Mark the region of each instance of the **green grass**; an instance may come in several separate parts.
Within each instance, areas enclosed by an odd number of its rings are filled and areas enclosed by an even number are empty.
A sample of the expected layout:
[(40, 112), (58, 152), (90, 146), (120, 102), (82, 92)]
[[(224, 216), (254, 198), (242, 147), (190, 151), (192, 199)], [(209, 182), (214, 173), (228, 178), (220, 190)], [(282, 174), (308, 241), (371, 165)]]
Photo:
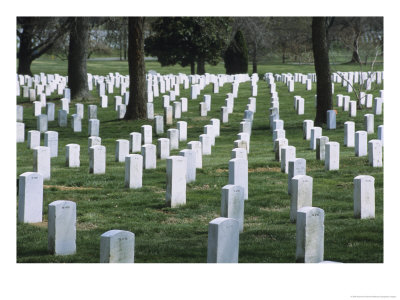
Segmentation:
[[(187, 185), (187, 206), (172, 209), (165, 205), (166, 179), (166, 160), (157, 160), (157, 170), (143, 170), (143, 188), (136, 190), (124, 189), (124, 163), (114, 162), (116, 139), (129, 139), (129, 132), (140, 131), (141, 124), (154, 124), (150, 121), (119, 121), (113, 107), (113, 95), (109, 95), (109, 108), (101, 109), (97, 98), (85, 104), (85, 118), (82, 122), (82, 133), (73, 133), (69, 122), (67, 128), (58, 128), (57, 121), (49, 122), (49, 130), (59, 131), (59, 156), (51, 160), (51, 180), (45, 182), (44, 197), (43, 224), (17, 224), (17, 262), (60, 262), (97, 263), (99, 259), (100, 234), (112, 229), (133, 231), (136, 235), (135, 262), (205, 263), (207, 255), (208, 222), (220, 215), (221, 188), (228, 183), (228, 161), (250, 93), (250, 83), (242, 83), (240, 87), (233, 114), (229, 115), (229, 123), (221, 125), (221, 136), (217, 138), (211, 156), (203, 156), (203, 169), (197, 171), (197, 180)], [(357, 112), (357, 117), (353, 118), (335, 106), (338, 111), (336, 131), (323, 128), (323, 134), (340, 143), (340, 171), (325, 171), (323, 162), (315, 160), (315, 151), (309, 150), (309, 141), (302, 140), (302, 121), (315, 118), (314, 97), (316, 87), (313, 83), (313, 91), (306, 91), (304, 85), (295, 83), (295, 93), (289, 93), (283, 83), (277, 83), (280, 103), (280, 113), (290, 145), (296, 146), (297, 157), (307, 159), (307, 174), (314, 178), (313, 205), (325, 210), (325, 260), (360, 263), (383, 263), (383, 169), (369, 167), (367, 157), (354, 157), (354, 148), (343, 147), (344, 122), (350, 120), (356, 121), (356, 130), (363, 130), (363, 115), (372, 111), (364, 109)], [(290, 197), (287, 193), (287, 175), (280, 172), (280, 163), (274, 160), (272, 136), (268, 123), (269, 89), (264, 81), (260, 80), (258, 87), (257, 108), (253, 125), (249, 158), (249, 199), (245, 203), (244, 231), (240, 236), (239, 263), (295, 263), (296, 226), (289, 221)], [(77, 205), (77, 254), (69, 256), (51, 256), (47, 250), (47, 221), (48, 203), (61, 199), (75, 201)], [(100, 135), (107, 150), (106, 175), (89, 174), (87, 143), (87, 104), (97, 104), (100, 123)], [(202, 95), (196, 100), (188, 100), (189, 111), (183, 114), (182, 120), (188, 121), (188, 142), (197, 139), (211, 118), (219, 118), (226, 93), (230, 92), (231, 84), (225, 84), (218, 94), (213, 94), (210, 85), (201, 94), (212, 94), (212, 107), (207, 117), (200, 117), (197, 109)], [(361, 220), (353, 218), (353, 178), (361, 174), (375, 176), (376, 202), (376, 218), (372, 220)], [(88, 72), (95, 74), (105, 74), (117, 71), (127, 75), (127, 62), (96, 62), (88, 62)], [(17, 176), (33, 169), (33, 152), (27, 148), (26, 143), (17, 144)], [(73, 169), (65, 167), (65, 144), (76, 143), (81, 145), (81, 167)], [(33, 73), (47, 72), (65, 74), (66, 63), (37, 60), (33, 63)], [(313, 66), (279, 65), (266, 65), (259, 68), (261, 72), (314, 72)], [(17, 99), (24, 107), (24, 120), (27, 130), (37, 129), (31, 103)], [(297, 116), (293, 109), (293, 96), (299, 94), (305, 98), (305, 115)], [(163, 74), (189, 71), (176, 67), (160, 68), (157, 62), (146, 63), (147, 69), (154, 69)], [(159, 96), (155, 101), (155, 114), (162, 114), (162, 102)], [(211, 73), (224, 73), (222, 65), (205, 69)], [(383, 124), (383, 116), (375, 116), (375, 132), (378, 125)], [(335, 93), (347, 94), (343, 87), (335, 84)], [(356, 66), (340, 66), (341, 71), (358, 70)], [(370, 92), (377, 96), (382, 86), (377, 86)], [(189, 97), (189, 91), (181, 88), (181, 97)], [(56, 112), (61, 106), (55, 94)], [(369, 140), (378, 137), (375, 133), (367, 136)], [(69, 113), (75, 113), (74, 100)], [(153, 135), (153, 143), (167, 133), (158, 137)], [(186, 148), (186, 143), (180, 142), (180, 149)], [(176, 155), (179, 150), (173, 150), (170, 155)], [(176, 119), (173, 126), (164, 128), (176, 128)]]

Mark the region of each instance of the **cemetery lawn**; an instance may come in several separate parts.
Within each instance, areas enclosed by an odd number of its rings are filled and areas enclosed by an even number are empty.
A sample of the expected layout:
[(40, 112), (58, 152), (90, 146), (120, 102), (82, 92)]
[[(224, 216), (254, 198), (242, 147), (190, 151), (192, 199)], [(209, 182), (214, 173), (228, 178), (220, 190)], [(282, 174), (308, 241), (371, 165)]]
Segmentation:
[[(51, 179), (44, 182), (43, 222), (35, 224), (17, 224), (17, 262), (26, 263), (30, 262), (43, 263), (55, 262), (98, 263), (100, 254), (100, 234), (112, 229), (126, 230), (135, 233), (135, 263), (206, 263), (207, 256), (208, 222), (220, 216), (221, 188), (228, 183), (228, 164), (248, 99), (251, 95), (250, 82), (240, 84), (233, 112), (229, 117), (229, 123), (221, 124), (221, 136), (217, 138), (211, 156), (203, 156), (203, 169), (197, 170), (196, 181), (187, 185), (187, 205), (171, 209), (165, 205), (166, 183), (166, 160), (157, 160), (157, 170), (143, 170), (143, 189), (131, 190), (124, 187), (125, 164), (115, 162), (116, 139), (129, 139), (130, 132), (140, 132), (140, 127), (145, 124), (154, 125), (152, 120), (128, 121), (118, 120), (114, 107), (113, 95), (109, 95), (109, 108), (100, 108), (100, 100), (93, 92), (94, 99), (86, 102), (81, 134), (72, 132), (70, 115), (74, 113), (76, 101), (72, 100), (67, 128), (58, 128), (57, 121), (49, 122), (49, 130), (59, 131), (59, 156), (51, 159)], [(295, 92), (291, 94), (283, 83), (277, 83), (280, 106), (280, 117), (283, 121), (289, 144), (296, 147), (296, 156), (307, 160), (307, 175), (313, 177), (313, 206), (321, 208), (325, 211), (325, 242), (324, 259), (348, 263), (383, 263), (383, 168), (369, 167), (368, 157), (355, 157), (353, 148), (343, 147), (345, 121), (355, 121), (355, 130), (363, 130), (363, 116), (367, 113), (372, 113), (372, 109), (358, 110), (356, 118), (350, 118), (349, 114), (336, 106), (336, 94), (351, 95), (341, 85), (335, 83), (334, 107), (337, 111), (337, 130), (327, 130), (324, 125), (322, 135), (340, 143), (340, 171), (325, 171), (323, 162), (315, 159), (315, 151), (309, 150), (309, 142), (302, 138), (302, 120), (315, 118), (314, 97), (317, 85), (313, 83), (313, 91), (306, 91), (304, 85), (295, 82)], [(280, 163), (274, 160), (272, 134), (269, 127), (268, 113), (270, 98), (269, 89), (260, 72), (258, 87), (257, 106), (253, 124), (248, 160), (249, 164), (249, 199), (245, 201), (244, 232), (240, 234), (239, 263), (295, 263), (296, 225), (289, 221), (290, 197), (287, 193), (287, 175), (280, 171)], [(56, 200), (71, 200), (77, 203), (77, 254), (68, 256), (54, 256), (47, 252), (47, 226), (48, 204)], [(190, 100), (189, 91), (182, 88), (180, 97), (188, 97), (188, 112), (182, 114), (182, 120), (188, 122), (188, 141), (180, 143), (180, 149), (186, 148), (186, 142), (197, 140), (211, 118), (220, 118), (220, 108), (224, 103), (226, 93), (231, 92), (231, 84), (225, 84), (217, 95), (212, 93), (212, 85), (208, 85), (197, 100)], [(87, 104), (98, 104), (98, 115), (102, 145), (106, 146), (106, 175), (89, 174)], [(372, 175), (375, 179), (375, 199), (376, 219), (362, 220), (353, 218), (353, 178), (359, 175)], [(33, 150), (27, 149), (27, 132), (36, 128), (36, 119), (33, 115), (32, 106), (28, 101), (17, 98), (17, 103), (24, 106), (25, 142), (17, 144), (17, 179), (20, 174), (33, 170)], [(100, 75), (116, 72), (127, 75), (127, 62), (105, 62), (88, 62), (88, 72)], [(40, 60), (33, 63), (32, 72), (58, 73), (66, 76), (66, 64), (55, 61)], [(65, 146), (70, 143), (80, 144), (80, 168), (67, 168), (65, 164)], [(314, 72), (313, 66), (276, 65), (260, 67), (261, 72)], [(205, 94), (211, 94), (212, 105), (207, 117), (200, 117), (198, 107)], [(178, 67), (161, 68), (156, 62), (149, 62), (146, 68), (156, 70), (163, 74), (189, 72)], [(296, 115), (293, 106), (293, 95), (299, 95), (305, 98), (305, 114), (301, 116)], [(377, 126), (383, 124), (383, 115), (375, 117), (375, 134), (368, 134), (368, 140), (377, 139)], [(360, 71), (356, 65), (337, 65), (335, 71)], [(154, 99), (156, 114), (163, 114), (161, 96)], [(56, 103), (56, 112), (61, 108), (60, 97), (54, 94), (47, 101)], [(166, 137), (167, 128), (177, 128), (175, 119), (173, 125), (164, 127), (165, 134), (158, 136), (153, 135), (153, 145), (159, 137)], [(206, 66), (209, 73), (225, 73), (223, 68)], [(372, 94), (377, 97), (383, 85), (373, 86)], [(170, 155), (177, 155), (180, 150), (173, 150)], [(40, 140), (43, 146), (43, 133)]]

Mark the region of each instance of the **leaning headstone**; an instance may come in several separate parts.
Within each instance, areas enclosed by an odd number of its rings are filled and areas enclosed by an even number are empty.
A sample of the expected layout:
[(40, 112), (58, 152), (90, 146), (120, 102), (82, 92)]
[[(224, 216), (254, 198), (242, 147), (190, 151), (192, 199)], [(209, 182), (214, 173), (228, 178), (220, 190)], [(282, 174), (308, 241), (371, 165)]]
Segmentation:
[(49, 204), (48, 209), (48, 248), (51, 253), (57, 255), (70, 255), (75, 254), (76, 250), (76, 203), (72, 201), (62, 200), (58, 200)]
[(115, 161), (118, 162), (125, 162), (125, 158), (128, 154), (129, 156), (129, 140), (123, 139), (120, 139), (116, 140)]
[(329, 142), (325, 144), (325, 170), (330, 171), (335, 170), (339, 170), (339, 164), (340, 146), (338, 142)]
[(324, 218), (325, 214), (323, 210), (317, 207), (311, 207), (307, 206), (299, 209), (297, 213), (296, 228), (296, 262), (303, 263), (318, 263), (323, 261), (324, 253)]
[(244, 200), (248, 200), (248, 162), (246, 159), (242, 158), (235, 158), (230, 160), (229, 161), (229, 178), (228, 180), (229, 184), (237, 185), (242, 187), (244, 191)]
[(143, 161), (143, 159), (142, 155), (136, 154), (130, 154), (126, 156), (125, 157), (125, 187), (132, 189), (142, 188)]
[(329, 140), (329, 137), (325, 136), (321, 136), (316, 139), (316, 160), (320, 160), (324, 161), (325, 159), (326, 147), (325, 147), (327, 142), (328, 144)]
[(354, 191), (353, 195), (354, 207), (354, 214), (355, 218), (366, 219), (371, 218), (375, 218), (375, 192), (374, 181), (375, 181), (374, 177), (367, 175), (359, 175), (353, 179), (354, 185)]
[(20, 122), (16, 122), (16, 142), (19, 143), (24, 142), (25, 140), (25, 124)]
[(310, 140), (311, 136), (311, 130), (314, 126), (314, 121), (312, 120), (304, 120), (303, 123), (303, 139)]
[(170, 156), (170, 140), (167, 138), (159, 138), (157, 141), (157, 157), (160, 159), (165, 159)]
[(296, 157), (296, 148), (293, 146), (285, 146), (281, 148), (281, 172), (288, 174), (288, 171), (289, 161), (294, 160)]
[(178, 121), (177, 124), (177, 128), (179, 131), (179, 141), (186, 141), (187, 139), (187, 122), (185, 121)]
[(50, 157), (57, 157), (58, 155), (58, 132), (54, 131), (46, 131), (44, 135), (44, 146), (49, 147), (50, 151)]
[(67, 144), (66, 147), (66, 166), (70, 168), (79, 167), (80, 167), (80, 145), (78, 144)]
[(51, 164), (50, 157), (50, 147), (38, 146), (33, 149), (33, 171), (41, 174), (42, 175), (44, 180), (46, 180), (50, 179), (51, 167), (50, 169)]
[(101, 145), (96, 145), (91, 147), (90, 146), (89, 163), (89, 173), (98, 174), (105, 174), (106, 166), (106, 147)]
[(134, 233), (128, 231), (120, 230), (109, 230), (101, 235), (100, 240), (100, 263), (134, 263), (134, 257), (135, 237)]
[(179, 152), (180, 157), (181, 156), (186, 157), (187, 162), (186, 167), (187, 165), (186, 174), (186, 181), (187, 183), (194, 182), (196, 179), (196, 154), (194, 150), (188, 149), (184, 149)]
[(163, 116), (158, 115), (154, 117), (154, 123), (155, 133), (156, 135), (160, 135), (164, 133), (164, 120)]
[(97, 119), (89, 119), (88, 134), (88, 136), (99, 136), (99, 131), (100, 121)]
[(368, 143), (368, 157), (370, 166), (375, 167), (381, 167), (383, 166), (382, 157), (382, 144), (381, 140), (370, 140)]
[(58, 113), (58, 123), (59, 127), (67, 127), (67, 115), (68, 115), (66, 111), (64, 110), (59, 110)]
[(156, 169), (156, 146), (152, 144), (146, 144), (141, 146), (141, 154), (143, 157), (143, 168), (146, 169)]
[(364, 117), (364, 129), (367, 133), (368, 134), (374, 133), (374, 115), (372, 114), (365, 114)]
[(239, 223), (239, 232), (243, 232), (244, 214), (244, 191), (241, 186), (228, 184), (223, 187), (222, 186), (221, 209), (221, 217), (236, 219)]
[(297, 175), (292, 178), (292, 183), (291, 181), (292, 187), (291, 201), (290, 210), (290, 222), (296, 222), (297, 216), (297, 212), (300, 208), (308, 206), (312, 206), (313, 178), (309, 176), (305, 175)]
[(355, 134), (355, 156), (359, 157), (368, 155), (367, 154), (367, 132), (365, 131), (357, 131)]
[(188, 149), (194, 150), (196, 157), (196, 167), (197, 169), (201, 169), (202, 167), (202, 145), (200, 141), (192, 141), (188, 143), (187, 144)]
[(43, 200), (43, 177), (40, 173), (30, 172), (25, 172), (19, 176), (18, 207), (18, 222), (25, 223), (35, 223), (42, 222)]
[(320, 127), (313, 127), (311, 130), (310, 145), (310, 149), (312, 150), (316, 150), (316, 138), (322, 136), (322, 128)]
[(332, 129), (336, 129), (336, 111), (334, 110), (328, 110), (327, 113), (327, 129), (332, 130)]
[(186, 177), (187, 161), (186, 157), (180, 156), (171, 156), (167, 158), (166, 165), (167, 177), (166, 200), (167, 204), (171, 207), (175, 207), (186, 204)]
[(294, 160), (290, 160), (288, 163), (288, 194), (291, 195), (292, 193), (292, 179), (294, 176), (301, 175), (306, 175), (306, 160), (302, 158), (295, 158)]
[(344, 146), (349, 147), (354, 147), (355, 143), (355, 123), (351, 121), (346, 121), (344, 124)]
[(41, 135), (40, 131), (34, 130), (30, 130), (29, 132), (28, 130), (27, 145), (28, 149), (33, 149), (39, 146), (40, 146), (40, 135)]
[(55, 119), (55, 104), (53, 103), (47, 103), (46, 106), (46, 112), (48, 119), (48, 121), (54, 121)]
[(239, 247), (239, 223), (236, 219), (220, 217), (213, 220), (209, 223), (208, 236), (207, 263), (238, 263)]

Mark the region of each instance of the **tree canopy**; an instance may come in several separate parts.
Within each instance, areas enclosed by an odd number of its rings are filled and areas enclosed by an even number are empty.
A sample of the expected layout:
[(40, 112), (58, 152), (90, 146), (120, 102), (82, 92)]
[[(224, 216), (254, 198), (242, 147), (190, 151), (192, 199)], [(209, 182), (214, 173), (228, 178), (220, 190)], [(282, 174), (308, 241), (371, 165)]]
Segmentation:
[(154, 21), (151, 27), (151, 34), (145, 41), (145, 50), (147, 54), (157, 57), (162, 66), (178, 64), (184, 67), (190, 65), (192, 74), (194, 70), (195, 63), (197, 63), (197, 73), (202, 74), (205, 72), (204, 66), (205, 62), (214, 65), (220, 61), (222, 54), (226, 47), (229, 37), (231, 18), (215, 17), (163, 17)]

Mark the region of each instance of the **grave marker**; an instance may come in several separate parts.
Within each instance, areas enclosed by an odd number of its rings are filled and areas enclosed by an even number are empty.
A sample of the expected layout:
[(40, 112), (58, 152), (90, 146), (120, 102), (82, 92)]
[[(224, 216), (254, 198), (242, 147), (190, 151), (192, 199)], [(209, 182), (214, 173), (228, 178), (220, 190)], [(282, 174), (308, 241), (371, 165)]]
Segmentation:
[(66, 166), (70, 168), (76, 167), (80, 167), (80, 145), (78, 144), (67, 144), (66, 147)]
[(143, 162), (143, 158), (142, 155), (136, 154), (128, 154), (125, 158), (125, 187), (132, 189), (137, 189), (142, 187)]
[(134, 263), (134, 257), (135, 237), (134, 233), (128, 231), (118, 230), (109, 230), (101, 235), (100, 240), (100, 263)]
[(239, 245), (239, 223), (236, 219), (220, 217), (213, 220), (209, 223), (208, 238), (207, 263), (238, 263)]
[(18, 222), (25, 223), (35, 223), (42, 222), (43, 200), (43, 177), (40, 173), (30, 172), (25, 172), (19, 176), (18, 209)]
[(167, 158), (166, 164), (167, 178), (166, 201), (169, 206), (173, 208), (182, 205), (186, 205), (186, 177), (187, 161), (186, 157), (180, 156), (171, 156)]
[(106, 147), (101, 145), (90, 146), (89, 163), (89, 173), (98, 174), (105, 174), (106, 166)]
[(371, 218), (375, 218), (375, 196), (374, 177), (367, 175), (359, 175), (353, 179), (354, 185), (354, 191), (353, 195), (354, 203), (354, 214), (355, 218), (366, 219)]

